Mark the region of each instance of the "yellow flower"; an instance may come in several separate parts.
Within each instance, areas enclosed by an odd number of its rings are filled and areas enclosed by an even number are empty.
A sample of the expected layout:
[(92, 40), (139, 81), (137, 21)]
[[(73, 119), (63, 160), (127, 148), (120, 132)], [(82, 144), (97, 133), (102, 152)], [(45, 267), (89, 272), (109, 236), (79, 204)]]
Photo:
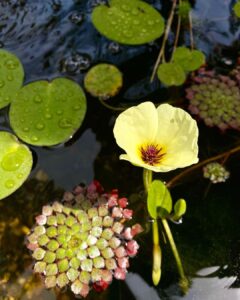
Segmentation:
[(117, 144), (127, 153), (120, 156), (120, 159), (127, 160), (133, 164), (156, 172), (165, 172), (191, 165), (198, 162), (198, 147), (197, 143), (198, 137), (198, 128), (195, 120), (186, 112), (182, 109), (174, 107), (168, 104), (162, 104), (156, 108), (152, 102), (144, 102), (137, 106), (132, 107), (121, 113), (117, 119), (114, 128), (114, 134)]

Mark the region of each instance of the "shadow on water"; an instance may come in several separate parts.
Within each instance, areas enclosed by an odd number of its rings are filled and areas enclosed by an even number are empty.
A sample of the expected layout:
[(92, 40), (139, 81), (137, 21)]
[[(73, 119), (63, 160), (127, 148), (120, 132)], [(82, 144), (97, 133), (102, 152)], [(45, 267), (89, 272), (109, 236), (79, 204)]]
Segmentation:
[[(0, 299), (8, 295), (21, 299), (75, 299), (69, 292), (57, 293), (45, 290), (37, 278), (32, 277), (30, 258), (24, 244), (25, 229), (31, 226), (42, 205), (60, 195), (63, 189), (70, 189), (80, 182), (88, 183), (94, 178), (100, 180), (107, 190), (116, 187), (135, 201), (143, 202), (142, 195), (141, 170), (119, 160), (120, 149), (115, 145), (112, 130), (116, 114), (108, 111), (88, 95), (88, 112), (82, 127), (67, 144), (52, 149), (32, 147), (36, 160), (32, 176), (13, 196), (1, 201), (0, 230), (0, 274), (1, 278)], [(11, 51), (21, 59), (25, 69), (25, 83), (40, 79), (51, 79), (58, 76), (65, 76), (73, 79), (82, 85), (84, 76), (89, 67), (99, 62), (109, 62), (117, 65), (124, 74), (124, 86), (119, 96), (112, 100), (113, 104), (133, 105), (145, 99), (159, 102), (167, 99), (173, 95), (156, 81), (150, 86), (149, 79), (152, 68), (159, 49), (159, 41), (142, 46), (134, 47), (119, 45), (99, 35), (91, 24), (90, 15), (93, 7), (102, 1), (93, 0), (85, 1), (76, 0), (56, 1), (24, 0), (1, 0), (0, 5), (0, 46)], [(154, 288), (151, 283), (151, 234), (146, 234), (140, 241), (142, 247), (138, 257), (131, 261), (131, 271), (128, 275), (126, 282), (114, 282), (108, 290), (101, 295), (91, 294), (88, 299), (105, 299), (126, 300), (163, 299), (214, 300), (229, 299), (234, 300), (240, 298), (239, 282), (240, 256), (239, 217), (240, 205), (238, 199), (240, 163), (234, 163), (232, 176), (227, 184), (212, 186), (206, 198), (203, 197), (207, 184), (198, 174), (192, 181), (173, 190), (174, 200), (179, 196), (188, 199), (188, 211), (182, 225), (172, 224), (173, 231), (183, 259), (186, 271), (191, 280), (191, 286), (188, 294), (182, 297), (177, 284), (178, 280), (174, 261), (167, 246), (163, 245), (164, 253), (162, 281), (158, 287)], [(217, 53), (226, 55), (223, 64), (235, 59), (238, 53), (238, 42), (240, 31), (240, 21), (233, 17), (231, 11), (232, 1), (213, 0), (211, 1), (197, 0), (194, 5), (193, 18), (194, 33), (196, 46), (212, 57)], [(224, 147), (228, 141), (225, 136), (208, 129), (217, 145)], [(10, 130), (7, 117), (7, 108), (0, 112), (0, 129)], [(206, 150), (209, 146), (209, 141), (202, 136), (200, 142)], [(148, 2), (161, 10), (160, 1), (150, 0)], [(181, 38), (190, 39), (186, 32)], [(6, 275), (10, 279), (9, 283), (4, 282)], [(41, 173), (44, 170), (47, 178)]]

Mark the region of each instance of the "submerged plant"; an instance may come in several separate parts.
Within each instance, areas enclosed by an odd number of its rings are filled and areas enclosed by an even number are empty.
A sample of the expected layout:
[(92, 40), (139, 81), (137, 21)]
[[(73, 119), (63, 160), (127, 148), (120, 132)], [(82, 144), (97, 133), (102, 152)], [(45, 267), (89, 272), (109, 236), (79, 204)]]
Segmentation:
[(44, 206), (42, 210), (42, 214), (36, 217), (36, 224), (28, 238), (28, 242), (27, 247), (32, 251), (32, 255), (35, 260), (34, 271), (42, 275), (47, 288), (52, 288), (56, 286), (61, 288), (69, 286), (74, 294), (86, 297), (92, 287), (97, 291), (103, 291), (111, 282), (113, 277), (121, 280), (125, 279), (126, 273), (129, 266), (129, 258), (136, 255), (139, 247), (136, 241), (132, 238), (142, 230), (141, 226), (137, 224), (131, 227), (127, 227), (124, 223), (132, 218), (133, 211), (127, 208), (128, 203), (126, 198), (119, 198), (117, 189), (109, 193), (104, 193), (102, 188), (99, 183), (95, 181), (87, 187), (77, 186), (72, 193), (67, 191), (64, 195), (62, 203), (56, 201), (51, 205)]
[(185, 167), (198, 162), (198, 147), (197, 143), (198, 137), (198, 130), (196, 121), (192, 119), (190, 115), (182, 109), (173, 107), (167, 104), (163, 104), (156, 108), (152, 102), (144, 102), (137, 106), (128, 109), (120, 114), (117, 119), (114, 128), (114, 134), (117, 144), (127, 153), (120, 156), (120, 159), (127, 160), (133, 164), (144, 168), (143, 173), (143, 177), (145, 189), (148, 194), (148, 211), (153, 220), (153, 261), (152, 278), (155, 285), (159, 283), (161, 275), (161, 264), (162, 256), (157, 220), (160, 218), (164, 230), (163, 235), (167, 237), (177, 264), (180, 277), (180, 286), (185, 293), (188, 287), (188, 281), (184, 273), (182, 263), (171, 232), (167, 219), (177, 220), (186, 212), (186, 202), (182, 199), (176, 202), (173, 213), (171, 213), (172, 209), (172, 200), (169, 192), (164, 183), (158, 180), (152, 182), (152, 171), (159, 172), (165, 172), (180, 168)]
[(224, 182), (229, 178), (230, 174), (230, 172), (226, 170), (224, 166), (217, 162), (213, 162), (208, 164), (203, 168), (203, 177), (209, 179), (213, 184)]
[(84, 85), (86, 90), (93, 96), (105, 100), (118, 94), (118, 93), (122, 86), (123, 82), (122, 74), (116, 66), (109, 64), (103, 63), (105, 64), (99, 64), (91, 68), (86, 75), (84, 79)]
[(190, 102), (189, 109), (191, 113), (199, 116), (204, 121), (207, 126), (216, 126), (222, 130), (225, 130), (229, 128), (240, 129), (240, 96), (239, 81), (237, 77), (237, 74), (233, 76), (225, 76), (218, 74), (214, 71), (210, 70), (201, 69), (197, 74), (193, 76), (193, 82), (186, 90), (187, 94), (186, 95)]

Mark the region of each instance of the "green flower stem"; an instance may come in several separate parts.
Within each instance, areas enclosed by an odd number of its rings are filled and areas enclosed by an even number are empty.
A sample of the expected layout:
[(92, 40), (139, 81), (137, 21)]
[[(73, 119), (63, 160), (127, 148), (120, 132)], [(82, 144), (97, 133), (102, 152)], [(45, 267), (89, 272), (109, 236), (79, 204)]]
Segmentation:
[(157, 286), (160, 280), (161, 276), (161, 268), (162, 254), (161, 249), (159, 243), (159, 238), (158, 225), (157, 220), (154, 220), (153, 225), (152, 223), (153, 237), (153, 260), (152, 279), (155, 286)]
[(166, 219), (162, 219), (161, 221), (168, 239), (172, 251), (176, 262), (179, 274), (181, 279), (180, 284), (181, 282), (181, 286), (185, 285), (188, 281), (184, 273), (183, 267), (178, 251), (172, 235), (170, 228)]
[[(153, 259), (152, 278), (153, 282), (155, 286), (159, 283), (161, 276), (161, 266), (162, 254), (161, 249), (159, 243), (159, 238), (158, 225), (157, 220), (154, 220), (152, 224), (153, 240)], [(148, 189), (152, 181), (152, 171), (145, 169), (144, 168), (143, 173), (143, 178), (144, 186), (147, 193)]]
[[(154, 220), (152, 228), (153, 232), (153, 265), (152, 276), (154, 285), (157, 285), (159, 283), (161, 275), (161, 249), (159, 243), (159, 237), (157, 220)], [(181, 279), (180, 281), (180, 285), (183, 291), (186, 292), (188, 288), (188, 281), (184, 273), (183, 267), (182, 264), (176, 245), (173, 238), (170, 228), (166, 219), (161, 219), (162, 224), (166, 234), (177, 265), (178, 271)], [(143, 172), (143, 178), (144, 186), (147, 193), (152, 180), (152, 171), (144, 169)]]
[(106, 101), (101, 99), (102, 98), (98, 98), (101, 104), (108, 109), (115, 111), (123, 111), (127, 108), (119, 107), (114, 107), (106, 103)]

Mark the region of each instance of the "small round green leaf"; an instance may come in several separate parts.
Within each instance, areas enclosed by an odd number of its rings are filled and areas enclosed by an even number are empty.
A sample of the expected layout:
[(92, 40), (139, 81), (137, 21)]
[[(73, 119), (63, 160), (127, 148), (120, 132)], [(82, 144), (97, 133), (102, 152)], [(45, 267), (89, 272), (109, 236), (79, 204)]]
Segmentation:
[(184, 199), (180, 199), (175, 203), (174, 208), (174, 213), (172, 219), (175, 221), (179, 220), (186, 212), (187, 204), (186, 206), (186, 201)]
[(17, 57), (11, 53), (7, 51), (3, 50), (0, 50), (0, 108), (2, 108), (6, 106), (14, 99), (17, 92), (21, 87), (23, 83), (24, 73), (23, 67), (21, 63)]
[(186, 76), (184, 71), (180, 65), (175, 63), (162, 63), (164, 64), (160, 64), (160, 65), (158, 68), (157, 74), (160, 81), (166, 85), (169, 86), (178, 86), (182, 85), (185, 81), (186, 80)]
[(14, 135), (4, 131), (1, 131), (0, 134), (0, 199), (2, 199), (13, 193), (17, 189), (20, 187), (27, 178), (31, 170), (32, 166), (32, 154), (26, 145), (21, 144)]
[(114, 96), (118, 93), (121, 88), (123, 83), (122, 74), (119, 70), (118, 68), (113, 65), (109, 64), (98, 64), (90, 69), (87, 74), (84, 80), (84, 85), (86, 89), (92, 96), (97, 97), (103, 99), (107, 99)]
[(200, 66), (204, 64), (205, 60), (205, 56), (204, 55), (201, 51), (197, 50), (191, 50), (185, 47), (179, 47), (174, 51), (173, 58), (173, 62), (176, 63), (182, 67), (184, 71), (189, 72), (187, 71), (192, 71), (197, 70)]
[(150, 216), (155, 219), (159, 216), (159, 217), (163, 218), (170, 214), (172, 209), (172, 199), (169, 191), (165, 184), (159, 180), (154, 180), (151, 184), (148, 191), (147, 205)]
[(238, 1), (234, 4), (233, 9), (233, 10), (235, 14), (239, 19), (240, 17), (240, 1)]
[(102, 34), (111, 40), (113, 40), (123, 44), (135, 45), (148, 43), (158, 38), (163, 34), (164, 28), (164, 21), (159, 12), (150, 5), (145, 2), (137, 0), (110, 0), (110, 6), (102, 5), (99, 6), (94, 9), (92, 15), (92, 21), (97, 30)]
[(86, 111), (86, 99), (84, 93), (78, 84), (71, 80), (63, 78), (56, 78), (52, 82), (44, 81), (36, 81), (25, 86), (19, 91), (15, 100), (11, 103), (10, 110), (10, 122), (13, 129), (19, 138), (30, 144), (40, 146), (52, 146), (68, 140), (80, 126), (84, 118)]

